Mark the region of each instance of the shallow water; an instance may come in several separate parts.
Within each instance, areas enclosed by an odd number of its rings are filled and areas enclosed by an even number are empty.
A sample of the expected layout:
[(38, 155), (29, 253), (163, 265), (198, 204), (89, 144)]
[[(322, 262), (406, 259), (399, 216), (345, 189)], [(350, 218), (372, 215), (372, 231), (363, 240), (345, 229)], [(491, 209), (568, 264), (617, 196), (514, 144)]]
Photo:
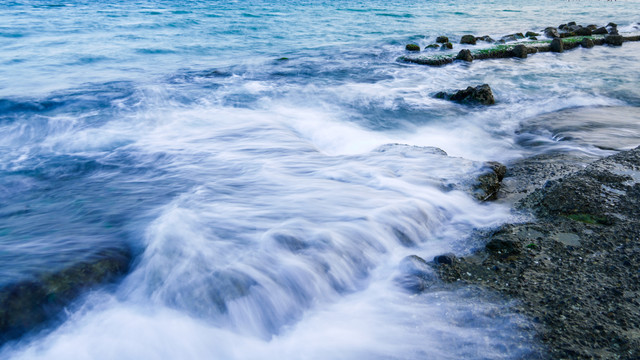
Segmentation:
[[(69, 318), (59, 327), (5, 345), (0, 354), (13, 359), (208, 358), (231, 359), (272, 358), (323, 359), (519, 358), (529, 350), (526, 321), (509, 312), (504, 300), (468, 289), (411, 295), (398, 285), (403, 257), (414, 253), (426, 259), (445, 252), (469, 253), (475, 245), (468, 238), (473, 229), (494, 227), (514, 218), (505, 204), (479, 204), (464, 190), (486, 160), (508, 161), (534, 153), (560, 150), (603, 156), (612, 151), (555, 133), (553, 127), (534, 126), (540, 115), (577, 107), (624, 106), (632, 113), (640, 107), (640, 43), (625, 43), (622, 48), (601, 47), (535, 55), (526, 60), (494, 60), (434, 68), (397, 63), (408, 41), (427, 46), (440, 34), (455, 39), (466, 33), (499, 36), (572, 21), (602, 24), (617, 22), (621, 31), (638, 31), (639, 2), (483, 1), (473, 3), (434, 1), (421, 4), (405, 1), (380, 2), (248, 1), (217, 3), (202, 1), (69, 1), (62, 5), (44, 1), (14, 1), (0, 4), (0, 281), (4, 285), (82, 257), (101, 247), (125, 243), (138, 253), (132, 272), (114, 289), (92, 292), (68, 309)], [(432, 98), (432, 93), (489, 82), (498, 101), (492, 108), (468, 107)], [(589, 134), (591, 140), (612, 136), (607, 129)], [(447, 157), (430, 147), (443, 148)]]

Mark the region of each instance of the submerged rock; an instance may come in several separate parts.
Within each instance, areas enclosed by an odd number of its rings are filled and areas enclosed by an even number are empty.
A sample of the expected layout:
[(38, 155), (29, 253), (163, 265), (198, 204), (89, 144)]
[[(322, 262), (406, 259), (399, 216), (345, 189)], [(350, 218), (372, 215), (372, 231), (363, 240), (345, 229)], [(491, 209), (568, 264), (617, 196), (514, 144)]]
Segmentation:
[(476, 40), (481, 41), (492, 43), (496, 41), (494, 39), (487, 35), (480, 37), (476, 37)]
[(525, 36), (529, 38), (534, 37), (540, 36), (540, 34), (535, 32), (529, 31), (525, 33)]
[(438, 281), (437, 275), (425, 260), (415, 255), (411, 255), (406, 257), (400, 262), (399, 267), (401, 274), (395, 278), (396, 283), (403, 287), (405, 289), (413, 293), (418, 293), (422, 292), (430, 287)]
[(499, 190), (500, 190), (502, 181), (507, 171), (506, 166), (498, 162), (486, 162), (484, 169), (484, 173), (478, 176), (476, 184), (474, 186), (474, 195), (477, 199), (482, 201), (495, 200), (497, 199)]
[(0, 289), (0, 344), (20, 336), (38, 327), (47, 321), (59, 316), (61, 310), (83, 292), (94, 287), (114, 280), (128, 271), (132, 256), (127, 249), (106, 249), (100, 251), (88, 260), (73, 264), (57, 272), (42, 274), (35, 278), (17, 283), (7, 285)]
[(440, 45), (436, 44), (431, 44), (427, 46), (426, 45), (425, 49), (439, 49), (440, 47)]
[(420, 47), (416, 44), (407, 44), (405, 47), (405, 48), (407, 51), (418, 52), (420, 51)]
[(453, 49), (453, 46), (451, 42), (447, 42), (443, 44), (442, 43), (441, 49), (445, 50), (446, 49)]
[(465, 35), (461, 37), (460, 43), (462, 44), (466, 44), (475, 45), (476, 43), (476, 37), (472, 35)]

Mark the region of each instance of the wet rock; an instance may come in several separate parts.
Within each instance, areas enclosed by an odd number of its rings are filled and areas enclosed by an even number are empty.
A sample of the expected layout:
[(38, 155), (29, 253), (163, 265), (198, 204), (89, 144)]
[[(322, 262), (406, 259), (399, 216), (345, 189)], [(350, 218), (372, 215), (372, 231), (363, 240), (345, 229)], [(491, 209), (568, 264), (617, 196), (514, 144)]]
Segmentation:
[(598, 27), (598, 26), (594, 24), (591, 24), (586, 27), (587, 28), (593, 31), (599, 28)]
[(475, 197), (481, 201), (485, 201), (496, 200), (501, 186), (502, 181), (507, 171), (506, 166), (498, 162), (487, 162), (484, 166), (484, 171), (477, 179), (476, 183), (473, 188)]
[(624, 39), (621, 35), (606, 35), (604, 39), (605, 44), (607, 44), (613, 46), (622, 46)]
[(448, 49), (453, 49), (453, 46), (451, 42), (447, 42), (443, 44), (442, 45), (441, 49), (443, 50)]
[(476, 87), (469, 86), (467, 89), (455, 91), (457, 92), (450, 94), (445, 92), (441, 92), (437, 93), (434, 97), (458, 102), (467, 103), (473, 103), (485, 105), (490, 105), (495, 103), (494, 97), (490, 88), (488, 84), (484, 84)]
[(434, 257), (434, 263), (437, 265), (451, 265), (455, 262), (456, 258), (455, 254), (450, 253), (446, 253), (448, 254), (439, 255)]
[(447, 43), (449, 42), (449, 38), (445, 36), (438, 36), (436, 39), (436, 43), (443, 43), (441, 44)]
[(562, 40), (558, 38), (556, 38), (552, 40), (550, 46), (550, 50), (551, 52), (562, 53), (564, 50), (564, 48)]
[(516, 34), (511, 34), (503, 36), (501, 39), (502, 40), (506, 41), (504, 42), (516, 41), (524, 38), (524, 35), (521, 33), (514, 33)]
[(457, 53), (456, 60), (461, 60), (467, 62), (472, 62), (473, 60), (473, 55), (472, 55), (470, 50), (466, 49), (462, 49), (458, 54)]
[(415, 255), (411, 255), (406, 257), (400, 262), (399, 267), (401, 274), (395, 278), (396, 283), (403, 287), (405, 289), (413, 293), (419, 293), (424, 291), (436, 283), (438, 279), (435, 272), (425, 260)]
[(440, 47), (440, 45), (436, 44), (431, 44), (425, 47), (427, 48), (424, 49), (439, 49)]
[(407, 44), (405, 47), (405, 48), (407, 51), (418, 52), (420, 51), (420, 47), (416, 44)]
[(552, 27), (547, 27), (544, 31), (545, 36), (549, 37), (550, 38), (559, 38), (560, 36), (557, 29)]
[(597, 35), (605, 35), (609, 33), (605, 27), (601, 27), (592, 31), (592, 34)]
[(619, 33), (616, 27), (613, 27), (609, 29), (609, 34), (612, 35), (619, 35)]
[(422, 65), (437, 66), (441, 66), (452, 63), (454, 59), (450, 57), (431, 58), (417, 57), (408, 57), (402, 56), (397, 59), (402, 62), (413, 63)]
[(577, 23), (573, 21), (572, 22), (568, 22), (567, 25), (569, 27), (573, 26), (577, 26)]
[(461, 37), (460, 43), (463, 44), (467, 44), (474, 45), (476, 44), (476, 40), (475, 36), (471, 35), (465, 35)]
[(538, 40), (538, 38), (534, 36), (528, 38), (531, 40)]
[(592, 34), (592, 30), (588, 28), (580, 28), (576, 30), (575, 33), (578, 36), (591, 36)]
[(617, 27), (617, 24), (612, 22), (610, 22), (605, 26), (608, 27)]
[(516, 45), (512, 50), (513, 55), (518, 58), (527, 58), (527, 55), (529, 52), (526, 46), (524, 45)]
[(525, 36), (529, 38), (534, 37), (540, 36), (540, 34), (535, 32), (529, 31), (525, 33)]
[(59, 316), (64, 307), (85, 291), (105, 283), (111, 282), (128, 271), (132, 256), (127, 249), (104, 249), (95, 254), (88, 260), (73, 264), (57, 272), (49, 273), (44, 273), (30, 280), (4, 286), (0, 291), (0, 343), (16, 338)]
[(584, 38), (580, 43), (582, 47), (587, 48), (593, 48), (594, 46), (594, 44), (593, 40), (588, 38)]

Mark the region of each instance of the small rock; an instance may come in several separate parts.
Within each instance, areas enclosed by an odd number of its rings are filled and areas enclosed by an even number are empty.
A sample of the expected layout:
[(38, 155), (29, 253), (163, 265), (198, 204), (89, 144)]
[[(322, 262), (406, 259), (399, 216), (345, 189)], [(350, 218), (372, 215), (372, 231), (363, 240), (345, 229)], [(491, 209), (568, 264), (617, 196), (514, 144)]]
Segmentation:
[(588, 25), (587, 28), (593, 31), (599, 28), (597, 27), (599, 26), (592, 24), (590, 25)]
[(476, 40), (484, 41), (487, 42), (492, 43), (496, 41), (490, 37), (491, 36), (486, 35), (481, 37), (476, 37)]
[(521, 33), (514, 33), (516, 34), (511, 34), (503, 36), (501, 39), (501, 40), (508, 41), (516, 41), (524, 38), (524, 35)]
[(572, 21), (573, 22), (569, 22), (568, 21), (567, 26), (571, 27), (572, 26), (577, 26), (576, 22)]
[(448, 43), (444, 43), (441, 48), (443, 50), (448, 49), (452, 49), (453, 47), (452, 43), (450, 42), (446, 42)]
[(456, 57), (456, 60), (461, 60), (467, 62), (471, 62), (473, 61), (473, 57), (470, 50), (466, 49), (464, 49), (460, 51)]
[(545, 35), (546, 36), (550, 38), (559, 38), (560, 36), (556, 28), (551, 27), (547, 27), (544, 31)]
[(495, 101), (491, 89), (488, 84), (484, 84), (474, 88), (470, 86), (463, 90), (459, 90), (452, 94), (448, 94), (444, 92), (440, 92), (434, 95), (434, 97), (458, 102), (462, 102), (477, 103), (484, 105), (490, 105), (495, 103)]
[(622, 46), (624, 39), (621, 35), (609, 35), (605, 36), (604, 40), (606, 44), (614, 46)]
[(448, 43), (449, 41), (448, 37), (444, 36), (438, 36), (436, 39), (436, 43), (440, 43), (445, 44), (443, 43)]
[(592, 34), (599, 35), (604, 35), (609, 33), (605, 27), (601, 27), (592, 31)]
[(407, 51), (418, 52), (420, 51), (420, 47), (416, 44), (407, 44), (405, 47), (405, 48)]
[(507, 171), (506, 166), (498, 162), (487, 162), (485, 165), (485, 172), (477, 178), (477, 182), (474, 186), (474, 196), (480, 201), (496, 200), (498, 192), (501, 186), (501, 183)]
[(529, 38), (534, 37), (540, 36), (540, 34), (535, 32), (529, 31), (525, 33), (525, 36)]
[(593, 48), (594, 46), (594, 41), (588, 38), (583, 38), (583, 39), (581, 42), (581, 46), (585, 48)]
[(435, 257), (434, 256), (434, 260), (435, 264), (440, 265), (449, 265), (453, 264), (456, 258), (455, 254), (450, 253), (446, 253), (448, 254), (439, 255)]
[(553, 52), (562, 53), (564, 50), (564, 48), (562, 40), (558, 38), (554, 38), (551, 42), (550, 47), (550, 51)]
[(612, 22), (611, 22), (607, 24), (606, 27), (617, 27), (617, 24)]
[(427, 46), (426, 45), (425, 49), (439, 49), (440, 47), (440, 45), (436, 44), (431, 44)]
[(401, 275), (394, 279), (400, 286), (413, 293), (419, 293), (427, 289), (437, 281), (437, 275), (431, 266), (423, 259), (415, 255), (411, 255), (406, 257), (400, 262), (399, 266), (401, 273)]
[(538, 40), (538, 38), (534, 36), (528, 38), (531, 40)]
[(463, 35), (460, 41), (461, 44), (467, 44), (474, 45), (476, 44), (476, 40), (475, 36), (471, 35)]
[(611, 30), (609, 32), (610, 35), (619, 35), (619, 33), (617, 29), (618, 28), (611, 28)]

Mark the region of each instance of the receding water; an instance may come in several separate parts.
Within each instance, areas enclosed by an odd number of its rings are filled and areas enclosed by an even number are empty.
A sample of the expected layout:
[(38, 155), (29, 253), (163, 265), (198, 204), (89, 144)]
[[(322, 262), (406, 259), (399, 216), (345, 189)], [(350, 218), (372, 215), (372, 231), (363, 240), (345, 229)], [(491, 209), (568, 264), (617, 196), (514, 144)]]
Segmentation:
[[(572, 131), (527, 120), (564, 109), (614, 106), (636, 120), (640, 101), (640, 43), (625, 43), (622, 48), (601, 47), (535, 55), (526, 60), (504, 59), (434, 68), (396, 63), (408, 41), (428, 46), (440, 34), (455, 39), (466, 33), (498, 37), (574, 20), (582, 24), (617, 22), (621, 31), (640, 31), (639, 1), (477, 1), (282, 1), (22, 1), (0, 3), (0, 285), (15, 282), (82, 257), (101, 247), (125, 244), (137, 252), (133, 269), (116, 287), (90, 292), (70, 307), (65, 323), (3, 346), (0, 357), (15, 359), (476, 359), (521, 358), (531, 347), (526, 321), (511, 313), (504, 299), (475, 289), (438, 289), (415, 296), (398, 285), (403, 258), (414, 253), (428, 260), (443, 252), (472, 252), (471, 232), (514, 220), (508, 205), (479, 203), (463, 190), (487, 160), (509, 161), (535, 152), (574, 151), (600, 156), (612, 152), (607, 148), (561, 136)], [(469, 107), (432, 98), (433, 93), (489, 82), (498, 101), (493, 107)], [(580, 128), (580, 140), (598, 138)]]

